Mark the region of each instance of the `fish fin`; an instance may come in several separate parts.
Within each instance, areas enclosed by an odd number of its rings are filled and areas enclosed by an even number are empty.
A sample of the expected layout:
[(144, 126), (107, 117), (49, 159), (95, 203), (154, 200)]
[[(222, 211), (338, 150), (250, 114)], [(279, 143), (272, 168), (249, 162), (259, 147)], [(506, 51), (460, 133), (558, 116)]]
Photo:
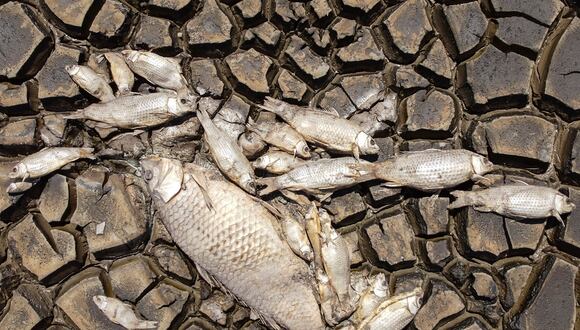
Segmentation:
[(472, 177), (472, 180), (476, 182), (478, 184), (480, 184), (486, 187), (489, 187), (493, 185), (493, 180), (487, 177), (476, 174), (475, 173)]
[(376, 176), (374, 175), (375, 169), (375, 163), (363, 162), (354, 162), (356, 163), (347, 164), (348, 168), (357, 172), (359, 176), (363, 176), (372, 175), (373, 179)]
[(305, 196), (301, 194), (293, 192), (286, 190), (280, 190), (280, 193), (287, 198), (301, 205), (310, 205), (311, 201)]
[(558, 220), (558, 221), (561, 226), (561, 227), (565, 227), (565, 224), (559, 213), (557, 211), (553, 210), (552, 212), (552, 216)]
[(274, 113), (279, 116), (283, 118), (287, 111), (286, 110), (286, 103), (280, 100), (272, 98), (273, 97), (266, 97), (262, 105), (258, 105), (259, 108), (266, 111)]
[(249, 195), (251, 198), (252, 199), (257, 202), (278, 218), (283, 218), (283, 216), (278, 209), (274, 206), (270, 204), (265, 201), (258, 198), (254, 196)]
[(340, 117), (340, 115), (338, 111), (333, 107), (331, 106), (332, 107), (324, 108), (317, 108), (317, 110), (325, 113), (330, 114), (337, 117)]
[(354, 158), (358, 161), (360, 161), (360, 151), (359, 147), (355, 144), (353, 144), (352, 147), (352, 151)]
[(521, 180), (513, 178), (509, 178), (508, 180), (513, 182), (514, 183), (523, 184), (521, 185), (529, 186), (529, 184)]
[(322, 202), (327, 199), (331, 197), (330, 196), (334, 193), (332, 192), (328, 192), (330, 193), (322, 194), (317, 194), (316, 197), (320, 202)]
[(256, 180), (257, 185), (261, 185), (266, 187), (261, 190), (257, 193), (261, 196), (267, 195), (274, 192), (274, 191), (279, 190), (279, 187), (277, 183), (277, 177), (266, 177), (264, 178), (260, 178)]
[(473, 207), (476, 211), (481, 212), (486, 212), (484, 213), (493, 212), (493, 211), (494, 210), (487, 206), (477, 205), (473, 205)]
[(94, 152), (94, 148), (80, 148), (80, 158), (96, 159), (96, 156), (92, 153)]
[(221, 286), (217, 283), (220, 283), (204, 269), (201, 266), (197, 265), (196, 264), (196, 268), (200, 276), (212, 287), (218, 287)]
[(453, 202), (449, 204), (447, 208), (450, 209), (455, 209), (464, 207), (470, 205), (471, 201), (471, 198), (469, 198), (467, 192), (463, 191), (453, 191), (449, 193), (456, 198)]
[(206, 205), (210, 211), (214, 211), (215, 210), (210, 196), (209, 195), (206, 189), (208, 185), (207, 179), (202, 175), (198, 177), (195, 173), (190, 173), (192, 178), (194, 181), (199, 187), (203, 197)]

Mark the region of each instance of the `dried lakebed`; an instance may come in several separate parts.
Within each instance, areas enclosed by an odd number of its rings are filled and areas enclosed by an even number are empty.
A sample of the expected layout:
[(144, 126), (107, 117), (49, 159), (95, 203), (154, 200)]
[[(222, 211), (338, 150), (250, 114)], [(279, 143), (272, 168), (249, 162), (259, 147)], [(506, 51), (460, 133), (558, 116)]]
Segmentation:
[[(362, 124), (380, 147), (379, 156), (361, 156), (370, 161), (384, 160), (401, 151), (464, 148), (485, 156), (502, 168), (491, 176), (496, 183), (518, 181), (555, 187), (580, 205), (580, 141), (578, 137), (579, 84), (580, 20), (575, 2), (549, 0), (530, 5), (515, 0), (382, 2), (378, 1), (259, 1), (116, 0), (94, 1), (33, 0), (0, 2), (0, 287), (0, 328), (117, 329), (93, 303), (93, 295), (113, 295), (132, 305), (143, 319), (158, 321), (161, 329), (265, 328), (249, 310), (216, 288), (211, 288), (199, 275), (191, 261), (179, 250), (153, 210), (145, 181), (137, 175), (138, 159), (149, 153), (201, 164), (212, 163), (195, 113), (138, 134), (93, 129), (58, 116), (99, 102), (72, 82), (65, 67), (84, 63), (111, 80), (112, 76), (98, 54), (125, 49), (148, 50), (170, 57), (181, 55), (183, 73), (218, 126), (234, 137), (246, 134), (246, 122), (272, 119), (272, 115), (258, 109), (267, 95), (299, 105), (316, 105)], [(424, 329), (573, 329), (579, 302), (577, 279), (580, 251), (580, 209), (563, 217), (566, 227), (559, 227), (556, 219), (520, 221), (470, 208), (447, 211), (454, 198), (444, 189), (437, 197), (411, 189), (387, 188), (374, 181), (339, 191), (321, 203), (348, 244), (353, 275), (384, 273), (390, 296), (421, 286), (425, 292), (423, 304), (409, 328)], [(47, 146), (93, 147), (99, 157), (95, 160), (81, 160), (42, 179), (17, 199), (4, 193), (10, 180), (7, 174), (17, 161)], [(137, 77), (133, 92), (152, 93), (156, 87)], [(471, 190), (472, 183), (465, 183), (456, 189)], [(315, 149), (312, 157), (327, 156)]]

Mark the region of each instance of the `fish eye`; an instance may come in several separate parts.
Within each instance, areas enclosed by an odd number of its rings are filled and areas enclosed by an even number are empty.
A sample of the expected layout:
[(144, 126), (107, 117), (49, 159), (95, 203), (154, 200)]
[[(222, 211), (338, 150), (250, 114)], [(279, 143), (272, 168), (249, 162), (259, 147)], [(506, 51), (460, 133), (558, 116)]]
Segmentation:
[(187, 103), (187, 99), (183, 98), (180, 99), (181, 104), (186, 104)]
[(371, 146), (377, 145), (376, 144), (376, 143), (373, 138), (372, 140), (371, 138), (370, 142)]
[(151, 180), (153, 178), (153, 174), (150, 170), (146, 170), (143, 174), (144, 179), (147, 180)]
[(17, 171), (18, 173), (18, 166), (17, 168), (16, 166), (12, 168), (12, 172), (16, 173)]

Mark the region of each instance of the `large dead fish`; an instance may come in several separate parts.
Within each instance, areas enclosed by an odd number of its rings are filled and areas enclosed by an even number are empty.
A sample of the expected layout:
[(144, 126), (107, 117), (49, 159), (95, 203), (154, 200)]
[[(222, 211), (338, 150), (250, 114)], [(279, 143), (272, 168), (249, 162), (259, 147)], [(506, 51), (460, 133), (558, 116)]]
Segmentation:
[(158, 325), (158, 321), (151, 321), (140, 319), (136, 314), (131, 305), (127, 304), (116, 298), (108, 297), (101, 295), (92, 296), (95, 304), (111, 322), (118, 324), (128, 329), (156, 329)]
[(300, 329), (324, 329), (323, 323), (313, 290), (313, 281), (305, 263), (293, 253), (274, 227), (276, 220), (263, 204), (234, 185), (222, 179), (214, 178), (208, 170), (192, 164), (182, 165), (179, 161), (155, 157), (150, 157), (141, 161), (143, 175), (147, 180), (157, 211), (176, 244), (191, 258), (208, 281), (213, 279), (250, 308), (260, 314), (263, 320), (275, 328)]
[(423, 291), (419, 288), (412, 291), (404, 293), (390, 298), (379, 305), (368, 318), (363, 321), (357, 328), (360, 330), (382, 330), (386, 329), (393, 330), (400, 330), (406, 327), (412, 320), (420, 308), (421, 306), (421, 299), (423, 295)]
[(151, 127), (159, 125), (181, 116), (189, 112), (195, 111), (195, 104), (191, 101), (183, 98), (178, 99), (177, 95), (170, 93), (154, 93), (143, 95), (131, 95), (119, 97), (111, 101), (104, 103), (93, 104), (85, 108), (64, 117), (66, 119), (86, 119), (96, 122), (95, 126), (101, 128), (120, 128), (131, 129)]
[(467, 150), (444, 150), (430, 149), (416, 152), (407, 152), (382, 162), (354, 164), (352, 167), (357, 170), (369, 172), (376, 178), (387, 181), (384, 185), (391, 187), (407, 186), (420, 190), (431, 192), (453, 187), (469, 180), (481, 180), (482, 176), (493, 170), (494, 165), (483, 156)]
[(179, 93), (188, 91), (187, 82), (183, 76), (180, 61), (174, 58), (164, 57), (148, 51), (123, 50), (121, 53), (130, 69), (137, 74), (157, 86), (175, 91)]
[(94, 159), (93, 148), (58, 147), (49, 147), (30, 155), (24, 158), (14, 166), (12, 170), (8, 175), (11, 179), (24, 179), (22, 180), (37, 178), (47, 175), (57, 170), (70, 163), (82, 158)]
[(199, 120), (205, 131), (204, 135), (210, 151), (215, 162), (224, 175), (237, 184), (248, 193), (255, 194), (255, 177), (252, 165), (244, 155), (241, 148), (232, 137), (226, 134), (212, 122), (212, 120), (204, 109), (200, 109), (197, 113)]
[(310, 150), (304, 138), (295, 130), (287, 124), (278, 122), (263, 122), (259, 123), (248, 123), (249, 130), (257, 134), (264, 141), (282, 150), (301, 157), (306, 158), (310, 158)]
[(102, 76), (89, 67), (81, 65), (66, 65), (65, 69), (75, 83), (87, 92), (101, 101), (106, 102), (113, 100), (115, 98), (112, 89), (103, 76)]
[(484, 212), (494, 212), (506, 216), (518, 219), (538, 219), (553, 216), (563, 225), (562, 214), (569, 213), (575, 209), (575, 206), (568, 197), (554, 189), (547, 187), (522, 184), (512, 184), (475, 191), (454, 191), (450, 193), (456, 198), (447, 208), (452, 209), (468, 206), (473, 206), (477, 211)]
[(117, 53), (110, 52), (103, 55), (109, 63), (112, 76), (113, 80), (117, 86), (120, 95), (130, 94), (133, 87), (135, 78), (133, 73), (128, 66), (125, 61), (122, 55)]
[(322, 224), (321, 241), (321, 253), (323, 264), (332, 286), (338, 296), (339, 301), (343, 303), (348, 301), (349, 297), (350, 279), (350, 253), (345, 240), (331, 225), (330, 221), (326, 221)]
[[(302, 191), (319, 197), (340, 189), (349, 187), (361, 182), (371, 179), (364, 171), (357, 170), (353, 168), (355, 164), (360, 163), (355, 158), (349, 157), (341, 157), (343, 158), (323, 159), (305, 163), (304, 165), (297, 167), (285, 174), (278, 176), (258, 179), (258, 184), (267, 186), (260, 191), (260, 195), (267, 195), (277, 190), (296, 191)], [(367, 162), (361, 160), (360, 162), (366, 164)]]
[(273, 112), (279, 116), (303, 136), (309, 142), (317, 144), (327, 149), (334, 151), (354, 155), (356, 159), (361, 155), (378, 154), (379, 148), (374, 139), (364, 132), (363, 129), (354, 122), (348, 120), (334, 115), (328, 112), (314, 110), (293, 105), (266, 96), (265, 104), (258, 106), (267, 111)]

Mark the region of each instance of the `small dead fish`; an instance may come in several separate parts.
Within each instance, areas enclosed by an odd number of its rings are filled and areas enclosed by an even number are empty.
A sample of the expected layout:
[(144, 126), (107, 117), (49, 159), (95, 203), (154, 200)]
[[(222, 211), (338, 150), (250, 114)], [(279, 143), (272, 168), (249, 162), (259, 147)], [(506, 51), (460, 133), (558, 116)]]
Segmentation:
[(108, 297), (100, 295), (93, 296), (93, 301), (97, 306), (110, 321), (116, 324), (118, 324), (128, 329), (155, 329), (158, 325), (158, 321), (151, 321), (140, 319), (136, 314), (131, 305), (127, 304), (116, 298)]
[(494, 169), (494, 165), (483, 156), (467, 150), (447, 150), (429, 149), (424, 151), (408, 152), (382, 162), (372, 163), (362, 163), (351, 165), (355, 169), (371, 173), (376, 178), (387, 181), (384, 185), (390, 187), (398, 187), (405, 186), (424, 191), (431, 192), (453, 187), (469, 180), (483, 180), (483, 175), (488, 173)]
[(182, 70), (179, 59), (164, 57), (148, 51), (122, 50), (121, 52), (127, 64), (131, 70), (151, 83), (160, 87), (172, 90), (178, 92), (187, 91), (187, 83), (182, 74)]
[(346, 119), (338, 117), (328, 112), (318, 111), (289, 104), (285, 102), (268, 97), (266, 97), (264, 104), (259, 106), (262, 109), (276, 114), (279, 116), (303, 136), (306, 141), (316, 144), (333, 151), (354, 155), (358, 159), (360, 155), (376, 154), (379, 152), (379, 148), (374, 139), (364, 132), (362, 128), (355, 123)]
[(310, 150), (304, 138), (295, 130), (287, 124), (278, 122), (263, 122), (259, 123), (248, 123), (249, 130), (256, 133), (264, 141), (282, 150), (301, 157), (306, 158), (310, 158)]
[(539, 219), (553, 216), (563, 225), (565, 225), (560, 215), (572, 212), (575, 208), (575, 206), (568, 197), (556, 190), (548, 187), (527, 185), (523, 184), (515, 184), (501, 186), (475, 191), (454, 191), (450, 193), (457, 199), (448, 206), (449, 210), (466, 206), (471, 206), (478, 211), (483, 212), (494, 212), (501, 215), (518, 219)]
[(307, 235), (305, 229), (294, 217), (289, 214), (283, 214), (289, 212), (282, 212), (283, 216), (280, 220), (285, 236), (290, 247), (296, 255), (307, 261), (313, 261), (314, 254)]
[(55, 171), (70, 163), (82, 158), (94, 159), (93, 148), (56, 147), (49, 147), (26, 157), (13, 167), (12, 171), (7, 175), (13, 179), (23, 179), (23, 181), (30, 178), (39, 178)]
[(87, 66), (79, 65), (66, 65), (65, 69), (75, 83), (90, 94), (95, 97), (104, 102), (112, 101), (115, 98), (112, 89), (104, 77), (95, 72), (94, 70)]
[(420, 308), (421, 306), (421, 299), (423, 295), (423, 291), (419, 288), (409, 292), (407, 292), (390, 298), (379, 305), (372, 314), (359, 325), (357, 329), (362, 330), (381, 330), (385, 329), (394, 330), (401, 330), (410, 323)]
[(306, 162), (301, 159), (282, 151), (269, 151), (269, 152), (261, 156), (253, 162), (254, 168), (264, 170), (274, 174), (283, 174), (297, 167), (304, 165)]
[(33, 182), (14, 182), (10, 183), (6, 190), (7, 194), (20, 194), (28, 190), (33, 186)]
[(133, 73), (126, 63), (122, 55), (115, 53), (110, 52), (103, 55), (109, 63), (112, 76), (113, 80), (117, 87), (120, 95), (125, 95), (130, 94), (133, 88), (135, 78)]
[(322, 229), (319, 214), (317, 207), (314, 204), (310, 206), (305, 215), (306, 225), (305, 223), (306, 232), (312, 247), (314, 255), (314, 263), (318, 268), (322, 268), (323, 266), (321, 254), (321, 244), (320, 235)]
[(251, 194), (255, 194), (255, 178), (254, 171), (251, 164), (245, 156), (240, 146), (234, 140), (215, 125), (207, 113), (204, 109), (200, 109), (196, 112), (205, 132), (204, 136), (210, 151), (215, 162), (222, 172), (231, 180), (247, 192)]
[(245, 156), (252, 158), (259, 154), (263, 150), (268, 146), (256, 133), (252, 132), (247, 132), (240, 135), (238, 139), (238, 144), (242, 149)]
[(355, 323), (359, 323), (368, 317), (384, 300), (388, 299), (389, 291), (388, 283), (384, 273), (379, 273), (373, 277), (371, 286), (363, 293), (359, 301), (358, 307), (353, 316), (355, 321)]
[(184, 99), (179, 99), (175, 94), (165, 93), (155, 93), (143, 95), (131, 95), (119, 97), (111, 101), (105, 103), (93, 104), (85, 108), (64, 117), (66, 119), (85, 119), (97, 122), (95, 126), (101, 128), (117, 128), (132, 129), (156, 126), (195, 110), (194, 102)]
[(325, 270), (329, 277), (331, 284), (338, 296), (339, 301), (343, 303), (349, 301), (350, 275), (350, 259), (349, 250), (345, 240), (331, 225), (331, 224), (327, 222), (322, 224), (321, 241), (321, 255)]
[(316, 276), (318, 287), (318, 291), (320, 298), (320, 304), (322, 313), (327, 323), (332, 326), (335, 326), (337, 323), (334, 312), (338, 303), (336, 295), (333, 288), (330, 283), (330, 280), (327, 274), (326, 275), (322, 269), (316, 269)]
[(260, 191), (260, 195), (267, 195), (277, 190), (298, 191), (302, 191), (320, 197), (339, 189), (346, 188), (370, 179), (365, 172), (354, 169), (354, 165), (360, 162), (350, 156), (341, 158), (323, 159), (311, 162), (307, 162), (303, 165), (295, 168), (288, 173), (278, 176), (258, 179), (258, 184), (267, 186)]

